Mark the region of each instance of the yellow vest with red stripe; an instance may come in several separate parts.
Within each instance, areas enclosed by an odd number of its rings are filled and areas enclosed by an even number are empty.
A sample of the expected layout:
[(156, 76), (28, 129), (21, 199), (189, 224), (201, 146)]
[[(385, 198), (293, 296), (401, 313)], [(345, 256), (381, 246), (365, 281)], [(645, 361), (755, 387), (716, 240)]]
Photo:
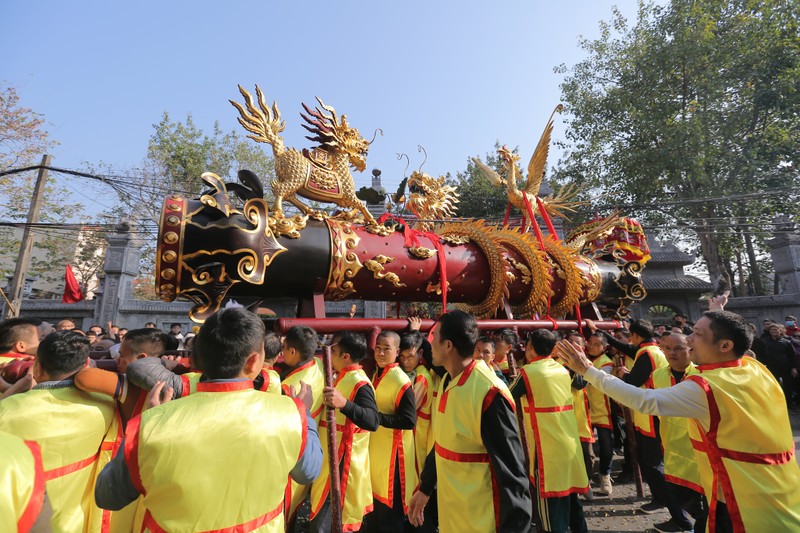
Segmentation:
[[(337, 433), (337, 451), (341, 472), (341, 489), (344, 501), (342, 519), (344, 531), (357, 531), (360, 527), (363, 517), (373, 509), (373, 499), (370, 472), (369, 444), (370, 432), (359, 427), (337, 409), (336, 413)], [(320, 475), (311, 485), (311, 513), (310, 518), (314, 518), (329, 497), (330, 483), (328, 461), (328, 435), (326, 420), (323, 416), (320, 426), (319, 436), (325, 457)], [(373, 387), (360, 365), (352, 365), (341, 370), (334, 384), (337, 391), (349, 401), (354, 401), (356, 394), (361, 387)]]
[(40, 513), (45, 494), (45, 481), (40, 448), (36, 442), (24, 440), (10, 433), (0, 432), (0, 495), (0, 531), (12, 532), (17, 531), (23, 533), (29, 531)]
[(462, 373), (448, 383), (445, 390), (443, 380), (432, 414), (433, 433), (435, 442), (439, 519), (440, 532), (478, 531), (483, 532), (496, 531), (499, 523), (499, 489), (495, 482), (488, 454), (481, 435), (481, 419), (484, 411), (496, 394), (503, 394), (513, 410), (514, 403), (506, 386), (487, 365), (472, 361)]
[(84, 532), (106, 531), (108, 527), (111, 513), (100, 509), (95, 505), (93, 490), (98, 469), (107, 463), (121, 438), (118, 416), (113, 398), (97, 393), (84, 392), (65, 382), (53, 388), (36, 388), (24, 393), (14, 395), (0, 401), (0, 430), (8, 432), (27, 440), (35, 441), (41, 448), (46, 488), (53, 511), (51, 523), (53, 531)]
[(14, 352), (9, 352), (7, 353), (0, 354), (0, 364), (3, 364), (18, 360), (28, 359), (34, 357), (26, 354), (21, 354)]
[(183, 385), (181, 397), (185, 397), (196, 392), (197, 386), (200, 382), (203, 375), (201, 372), (190, 372), (180, 375), (180, 377)]
[(503, 375), (508, 376), (510, 369), (508, 358), (512, 356), (511, 350), (507, 355), (505, 360), (501, 361), (495, 361), (495, 362)]
[(312, 397), (311, 415), (318, 424), (323, 406), (323, 390), (325, 386), (324, 375), (321, 358), (313, 357), (312, 359), (292, 370), (282, 380), (281, 385), (284, 395), (288, 393), (289, 387), (299, 390), (300, 382), (305, 382), (311, 387)]
[[(431, 377), (431, 387), (430, 389), (432, 398), (431, 413), (437, 403), (438, 394), (442, 378), (438, 374), (431, 369), (429, 373)], [(433, 437), (432, 426), (430, 431), (431, 437), (431, 446), (433, 442)]]
[[(370, 467), (373, 498), (392, 508), (394, 500), (394, 488), (395, 462), (399, 460), (401, 498), (405, 512), (418, 482), (418, 475), (416, 467), (413, 429), (403, 430), (380, 426), (371, 436), (369, 444), (370, 456)], [(381, 374), (379, 368), (373, 378), (377, 405), (380, 413), (387, 414), (394, 414), (406, 390), (411, 387), (410, 379), (396, 362), (385, 366)]]
[[(323, 392), (325, 384), (321, 358), (312, 357), (312, 359), (300, 365), (288, 373), (282, 380), (281, 388), (286, 395), (291, 388), (298, 392), (302, 381), (311, 387), (312, 398), (311, 415), (319, 425), (323, 408)], [(290, 479), (287, 489), (287, 499), (289, 503), (288, 521), (293, 519), (299, 507), (310, 491), (310, 485), (301, 485)]]
[(590, 410), (588, 396), (586, 388), (578, 390), (570, 387), (573, 400), (573, 404), (579, 437), (582, 442), (594, 442), (591, 419), (589, 414)]
[[(261, 374), (263, 381), (261, 386), (256, 390), (276, 394), (281, 394), (281, 382), (279, 374), (275, 371), (271, 369), (262, 369)], [(200, 383), (203, 374), (200, 372), (188, 372), (180, 376), (183, 383), (182, 398), (197, 391), (197, 383)]]
[[(650, 358), (653, 371), (660, 368), (669, 366), (665, 356), (655, 342), (650, 342), (646, 343), (642, 343), (636, 353), (633, 364), (641, 357), (648, 357)], [(644, 414), (637, 411), (633, 411), (633, 419), (636, 431), (646, 436), (655, 438), (656, 434), (655, 425), (653, 416)], [(652, 388), (652, 371), (650, 378), (641, 388)]]
[[(701, 493), (703, 492), (694, 452), (688, 434), (689, 418), (660, 416), (660, 436), (663, 448), (664, 468), (664, 476), (666, 480), (678, 485), (684, 486)], [(673, 387), (676, 383), (669, 366), (657, 369), (652, 375), (653, 389)], [(684, 377), (699, 373), (693, 363), (686, 369)]]
[(261, 369), (261, 375), (263, 378), (263, 382), (261, 386), (258, 390), (269, 393), (276, 394), (281, 394), (282, 392), (280, 376), (274, 369)]
[[(592, 426), (601, 428), (612, 429), (611, 411), (609, 398), (596, 388), (589, 383), (586, 388), (589, 405), (589, 411)], [(613, 361), (605, 354), (592, 359), (592, 364), (595, 368), (600, 369), (610, 366), (613, 367)]]
[(785, 399), (779, 384), (766, 367), (749, 356), (741, 359), (720, 364), (698, 366), (700, 374), (685, 377), (701, 386), (706, 394), (710, 416), (710, 426), (707, 432), (696, 419), (689, 424), (689, 436), (695, 451), (702, 483), (709, 505), (709, 530), (714, 531), (714, 520), (717, 502), (725, 502), (735, 531), (769, 532), (786, 531), (800, 531), (800, 468), (795, 460), (794, 445)]
[(416, 463), (418, 472), (422, 471), (427, 455), (433, 447), (433, 439), (431, 423), (431, 411), (433, 403), (433, 381), (430, 372), (424, 366), (420, 365), (415, 369), (416, 375), (414, 383), (414, 388), (422, 387), (424, 390), (424, 396), (420, 405), (417, 410), (417, 421), (414, 433)]
[(284, 497), (287, 477), (303, 453), (307, 435), (305, 407), (299, 400), (255, 391), (251, 380), (234, 382), (200, 382), (196, 392), (187, 397), (145, 411), (129, 422), (124, 453), (133, 484), (142, 495), (145, 508), (144, 530), (154, 532), (181, 532), (218, 530), (243, 531), (284, 531)]
[(529, 475), (532, 482), (537, 487), (540, 498), (560, 497), (575, 493), (582, 494), (588, 492), (588, 482), (574, 410), (571, 380), (567, 369), (550, 357), (540, 357), (523, 366), (521, 376), (526, 386), (526, 395), (521, 398), (521, 404), (530, 457)]

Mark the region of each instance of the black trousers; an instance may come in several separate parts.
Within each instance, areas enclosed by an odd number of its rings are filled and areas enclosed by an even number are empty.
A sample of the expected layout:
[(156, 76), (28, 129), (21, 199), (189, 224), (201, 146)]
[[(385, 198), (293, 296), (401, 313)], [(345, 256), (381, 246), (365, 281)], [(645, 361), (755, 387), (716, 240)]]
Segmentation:
[(400, 479), (399, 458), (395, 462), (395, 466), (393, 496), (393, 505), (390, 507), (378, 500), (374, 500), (374, 508), (372, 512), (365, 516), (362, 531), (369, 533), (403, 533), (405, 529), (405, 523), (406, 519), (403, 506), (403, 494)]
[(695, 519), (694, 530), (698, 532), (704, 532), (706, 526), (708, 515), (708, 509), (703, 495), (690, 488), (669, 482), (667, 482), (669, 490), (677, 504)]
[(610, 475), (611, 471), (613, 455), (613, 439), (614, 437), (612, 429), (597, 427), (597, 437), (599, 452), (599, 475)]
[[(673, 520), (679, 525), (688, 528), (692, 525), (688, 515), (674, 498), (664, 477), (663, 454), (660, 439), (643, 435), (637, 431), (636, 435), (637, 449), (637, 457), (642, 476), (649, 487), (654, 501), (667, 507)], [(656, 435), (658, 435), (658, 422), (656, 418)]]

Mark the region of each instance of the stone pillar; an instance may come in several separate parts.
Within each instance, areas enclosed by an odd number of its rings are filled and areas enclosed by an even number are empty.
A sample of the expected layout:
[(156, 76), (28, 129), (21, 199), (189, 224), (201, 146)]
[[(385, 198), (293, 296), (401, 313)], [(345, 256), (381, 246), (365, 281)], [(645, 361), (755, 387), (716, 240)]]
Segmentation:
[(132, 288), (133, 279), (138, 275), (140, 258), (139, 243), (130, 232), (129, 223), (122, 222), (107, 237), (108, 244), (104, 267), (105, 276), (102, 285), (102, 292), (96, 315), (97, 323), (103, 325), (110, 321), (117, 324), (120, 320), (119, 311), (121, 301), (127, 299), (133, 299)]
[(776, 294), (793, 294), (800, 293), (800, 231), (797, 230), (796, 225), (787, 219), (776, 220), (776, 230), (784, 232), (765, 242), (770, 248), (776, 279)]

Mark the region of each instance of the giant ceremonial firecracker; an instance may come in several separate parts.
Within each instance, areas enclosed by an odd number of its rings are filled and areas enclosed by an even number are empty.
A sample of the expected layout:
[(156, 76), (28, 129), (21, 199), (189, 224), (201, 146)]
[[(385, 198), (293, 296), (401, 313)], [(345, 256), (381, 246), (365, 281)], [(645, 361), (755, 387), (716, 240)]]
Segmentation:
[[(259, 178), (246, 170), (239, 173), (240, 183), (225, 183), (212, 172), (201, 176), (209, 188), (195, 200), (175, 194), (165, 198), (160, 224), (156, 264), (156, 290), (164, 301), (186, 296), (196, 303), (189, 316), (201, 322), (234, 296), (311, 298), (315, 293), (329, 300), (356, 299), (405, 302), (450, 302), (480, 317), (494, 317), (499, 311), (517, 318), (572, 316), (594, 302), (613, 315), (625, 314), (627, 305), (644, 297), (639, 272), (649, 253), (639, 224), (612, 215), (575, 229), (564, 242), (532, 224), (534, 231), (489, 225), (480, 220), (452, 220), (458, 191), (418, 170), (408, 179), (410, 193), (406, 206), (415, 214), (410, 221), (388, 216), (376, 221), (357, 197), (349, 167), (364, 170), (369, 143), (328, 105), (306, 109), (305, 126), (320, 145), (310, 150), (285, 149), (279, 134), (284, 127), (277, 105), (267, 106), (259, 89), (257, 102), (242, 88), (246, 105), (236, 103), (242, 124), (256, 141), (272, 144), (277, 178), (270, 183), (276, 203), (268, 207)], [(529, 167), (528, 183), (519, 202), (528, 206), (528, 220), (574, 206), (565, 195), (542, 200), (536, 196), (544, 167), (541, 147), (549, 144), (552, 116)], [(307, 207), (295, 195), (337, 204), (346, 210), (335, 216)], [(500, 185), (515, 182), (516, 159), (508, 153), (506, 177), (489, 177)], [(300, 208), (301, 214), (285, 217), (281, 206), (285, 200)]]

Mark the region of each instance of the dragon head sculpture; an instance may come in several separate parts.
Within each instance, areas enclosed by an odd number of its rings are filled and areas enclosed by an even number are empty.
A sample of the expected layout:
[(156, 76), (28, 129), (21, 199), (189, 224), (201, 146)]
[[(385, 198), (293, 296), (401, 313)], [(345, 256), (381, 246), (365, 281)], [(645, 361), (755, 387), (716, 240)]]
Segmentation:
[(301, 113), (301, 117), (309, 124), (301, 125), (314, 135), (305, 138), (319, 143), (321, 147), (332, 152), (338, 152), (347, 154), (350, 165), (360, 172), (366, 169), (366, 159), (371, 141), (367, 141), (360, 135), (359, 131), (348, 124), (346, 114), (339, 118), (333, 107), (325, 105), (321, 99), (317, 98), (320, 106), (313, 109), (303, 103), (303, 107), (310, 117)]
[[(459, 201), (456, 187), (446, 184), (444, 176), (435, 178), (423, 172), (414, 171), (408, 179), (408, 185), (410, 193), (406, 206), (421, 220), (445, 220), (454, 217), (456, 205)], [(428, 231), (432, 229), (432, 223), (422, 222), (421, 226), (423, 230)]]

